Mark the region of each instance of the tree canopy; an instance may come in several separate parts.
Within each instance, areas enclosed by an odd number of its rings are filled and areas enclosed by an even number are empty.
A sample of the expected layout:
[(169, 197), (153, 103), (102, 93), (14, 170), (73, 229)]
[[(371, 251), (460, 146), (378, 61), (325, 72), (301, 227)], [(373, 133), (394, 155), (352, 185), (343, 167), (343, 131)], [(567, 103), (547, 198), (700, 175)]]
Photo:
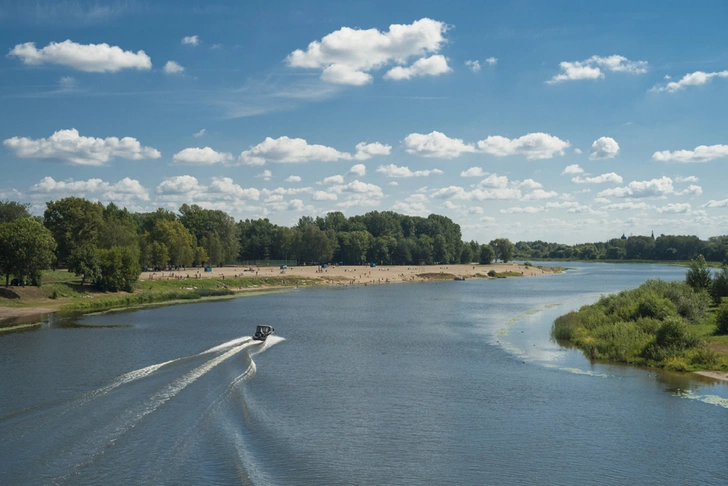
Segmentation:
[(41, 285), (42, 271), (47, 269), (53, 260), (56, 244), (50, 231), (37, 221), (31, 218), (23, 217), (8, 223), (0, 223), (0, 270), (6, 277), (7, 286), (11, 275), (35, 285)]

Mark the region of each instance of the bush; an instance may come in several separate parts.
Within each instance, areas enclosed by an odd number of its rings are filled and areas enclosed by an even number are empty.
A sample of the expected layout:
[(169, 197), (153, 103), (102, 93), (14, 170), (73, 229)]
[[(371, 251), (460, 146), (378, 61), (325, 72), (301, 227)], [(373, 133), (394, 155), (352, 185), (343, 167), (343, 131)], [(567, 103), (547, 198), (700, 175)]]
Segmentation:
[(721, 304), (717, 311), (716, 316), (716, 334), (728, 334), (728, 303), (723, 303), (725, 304)]
[(655, 342), (659, 347), (680, 350), (695, 346), (699, 344), (699, 338), (690, 332), (686, 324), (679, 318), (672, 317), (665, 320), (655, 334)]
[(654, 294), (648, 294), (640, 301), (637, 307), (637, 318), (641, 317), (652, 318), (660, 320), (664, 320), (669, 317), (673, 317), (677, 316), (677, 312), (675, 304), (666, 298), (660, 297)]
[(579, 326), (579, 315), (573, 311), (556, 319), (552, 327), (552, 334), (555, 339), (569, 340), (573, 339), (575, 331)]
[(494, 270), (490, 270), (487, 275), (490, 277), (497, 277), (497, 272)]

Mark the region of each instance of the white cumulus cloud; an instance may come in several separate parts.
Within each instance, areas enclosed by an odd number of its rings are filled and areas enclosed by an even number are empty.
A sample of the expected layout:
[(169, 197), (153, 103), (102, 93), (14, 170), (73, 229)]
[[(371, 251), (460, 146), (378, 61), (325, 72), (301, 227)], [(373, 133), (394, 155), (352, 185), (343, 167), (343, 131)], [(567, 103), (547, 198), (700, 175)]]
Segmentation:
[(441, 175), (444, 172), (438, 169), (413, 171), (405, 166), (398, 166), (394, 164), (391, 164), (386, 166), (379, 166), (375, 171), (383, 174), (387, 177), (394, 178), (425, 177), (431, 174)]
[(14, 152), (16, 156), (22, 158), (55, 159), (62, 160), (77, 165), (83, 165), (98, 166), (103, 165), (115, 157), (119, 157), (132, 160), (138, 160), (148, 158), (155, 159), (161, 157), (161, 153), (154, 148), (142, 146), (137, 139), (130, 137), (119, 138), (115, 137), (99, 138), (80, 136), (76, 129), (58, 130), (48, 138), (34, 139), (23, 137), (14, 137), (4, 140), (4, 146)]
[(366, 166), (363, 164), (356, 164), (352, 166), (348, 172), (348, 175), (352, 175), (360, 177), (362, 177), (366, 175)]
[(377, 142), (366, 144), (368, 143), (361, 142), (356, 145), (356, 152), (353, 159), (360, 160), (367, 160), (374, 156), (382, 156), (389, 155), (392, 147), (389, 145), (382, 144)]
[(266, 169), (261, 173), (256, 175), (255, 177), (257, 178), (261, 178), (266, 181), (267, 181), (271, 180), (272, 176), (272, 172), (271, 171)]
[(523, 196), (523, 200), (535, 200), (548, 199), (558, 197), (558, 193), (554, 191), (546, 191), (542, 189), (536, 189), (530, 193)]
[(261, 143), (242, 152), (238, 158), (239, 163), (249, 165), (262, 165), (267, 162), (276, 163), (301, 163), (313, 161), (330, 162), (341, 160), (367, 160), (373, 156), (390, 154), (391, 146), (378, 143), (357, 143), (355, 155), (345, 152), (341, 152), (331, 147), (315, 144), (309, 144), (305, 139), (283, 136), (276, 139), (268, 137)]
[(612, 137), (601, 137), (593, 142), (589, 158), (593, 160), (597, 160), (613, 158), (619, 153), (620, 148), (617, 142)]
[[(413, 68), (429, 54), (436, 54), (446, 42), (444, 35), (449, 28), (445, 23), (426, 18), (422, 18), (410, 24), (392, 24), (385, 33), (375, 29), (358, 29), (344, 27), (325, 36), (319, 41), (312, 41), (305, 50), (297, 49), (285, 59), (289, 66), (299, 68), (318, 69), (322, 71), (321, 79), (327, 82), (360, 86), (372, 82), (370, 71), (379, 69), (391, 63), (404, 64), (412, 57), (421, 58), (409, 68)], [(431, 74), (427, 71), (442, 70), (442, 66), (420, 65), (418, 74)]]
[(56, 197), (61, 196), (71, 195), (93, 199), (100, 199), (125, 204), (131, 204), (135, 201), (149, 201), (149, 191), (137, 180), (127, 177), (113, 184), (96, 178), (83, 181), (70, 179), (63, 181), (56, 181), (51, 177), (44, 177), (41, 181), (30, 188), (30, 193), (40, 193)]
[(194, 136), (192, 137), (199, 138), (205, 135), (206, 131), (207, 130), (203, 128), (198, 132), (192, 135)]
[(186, 36), (182, 38), (181, 43), (181, 44), (185, 45), (189, 45), (196, 46), (201, 42), (198, 35), (195, 35), (191, 36)]
[(670, 151), (668, 150), (655, 152), (652, 156), (653, 160), (664, 162), (695, 163), (704, 162), (708, 162), (719, 158), (728, 157), (728, 145), (715, 145), (709, 146), (701, 145), (692, 150), (686, 150)]
[(573, 164), (568, 166), (562, 171), (561, 175), (574, 174), (580, 174), (584, 172), (584, 170), (577, 164)]
[(478, 60), (467, 60), (466, 62), (465, 60), (465, 65), (473, 72), (478, 72), (482, 69)]
[(322, 184), (343, 184), (344, 182), (344, 177), (340, 175), (332, 175), (334, 176), (330, 176), (323, 179)]
[(407, 67), (397, 66), (391, 69), (384, 75), (384, 79), (395, 80), (408, 80), (414, 77), (427, 75), (431, 76), (435, 76), (453, 71), (447, 64), (447, 59), (442, 55), (434, 55), (430, 57), (418, 59), (411, 66)]
[(547, 133), (530, 133), (521, 137), (512, 139), (500, 136), (490, 136), (483, 140), (477, 142), (477, 146), (481, 152), (497, 156), (525, 155), (528, 160), (541, 159), (547, 159), (551, 158), (555, 155), (564, 155), (564, 150), (570, 146), (570, 143), (548, 134)]
[(582, 184), (595, 184), (612, 183), (616, 183), (621, 184), (624, 178), (613, 172), (604, 174), (594, 177), (585, 177), (577, 176), (572, 178), (572, 182)]
[(285, 182), (301, 182), (302, 178), (300, 176), (292, 175), (285, 179)]
[(338, 196), (334, 193), (321, 191), (317, 191), (312, 195), (312, 199), (316, 201), (334, 201), (338, 199)]
[(460, 173), (461, 178), (462, 177), (482, 177), (488, 174), (485, 172), (482, 168), (478, 167), (472, 167)]
[(657, 208), (657, 211), (661, 213), (686, 213), (690, 212), (692, 207), (689, 203), (676, 203), (674, 204), (670, 204)]
[(718, 72), (709, 72), (709, 73), (698, 71), (684, 75), (679, 81), (672, 81), (663, 86), (655, 86), (649, 91), (674, 93), (684, 89), (689, 86), (696, 86), (705, 84), (714, 78), (728, 78), (728, 70)]
[(598, 193), (598, 197), (628, 197), (632, 198), (655, 197), (662, 197), (674, 193), (673, 182), (671, 178), (664, 176), (658, 179), (654, 179), (647, 181), (632, 181), (626, 187), (607, 189)]
[(165, 65), (163, 69), (166, 74), (180, 74), (184, 72), (185, 68), (176, 62), (171, 60), (165, 64)]
[(584, 61), (578, 61), (572, 62), (564, 61), (559, 64), (562, 72), (545, 82), (551, 84), (573, 80), (596, 79), (604, 78), (604, 71), (619, 72), (623, 72), (631, 74), (643, 74), (647, 72), (648, 63), (645, 61), (631, 61), (625, 57), (620, 55), (613, 55), (605, 57), (595, 55)]
[(71, 67), (75, 69), (87, 72), (114, 72), (124, 69), (140, 69), (147, 70), (152, 68), (151, 58), (142, 50), (136, 52), (123, 50), (117, 46), (111, 46), (105, 43), (101, 44), (79, 44), (68, 40), (61, 42), (52, 42), (47, 46), (38, 50), (33, 42), (18, 44), (9, 52), (8, 56), (14, 56), (19, 58), (27, 65), (56, 64)]
[(438, 131), (434, 131), (428, 134), (413, 133), (406, 136), (403, 142), (406, 152), (417, 156), (433, 158), (444, 158), (448, 159), (455, 158), (464, 153), (473, 152), (477, 151), (472, 144), (466, 144), (460, 139), (450, 138)]
[(209, 147), (202, 148), (188, 148), (184, 149), (173, 156), (173, 163), (177, 164), (192, 165), (207, 165), (230, 162), (233, 159), (232, 154), (223, 152), (218, 152)]

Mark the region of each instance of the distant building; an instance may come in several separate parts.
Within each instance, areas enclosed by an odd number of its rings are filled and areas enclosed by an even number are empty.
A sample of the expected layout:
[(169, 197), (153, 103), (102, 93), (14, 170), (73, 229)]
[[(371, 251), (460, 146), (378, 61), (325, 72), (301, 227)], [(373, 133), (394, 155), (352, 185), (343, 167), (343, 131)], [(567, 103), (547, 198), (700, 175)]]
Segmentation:
[(623, 235), (621, 237), (622, 240), (626, 240), (627, 238), (623, 232)]

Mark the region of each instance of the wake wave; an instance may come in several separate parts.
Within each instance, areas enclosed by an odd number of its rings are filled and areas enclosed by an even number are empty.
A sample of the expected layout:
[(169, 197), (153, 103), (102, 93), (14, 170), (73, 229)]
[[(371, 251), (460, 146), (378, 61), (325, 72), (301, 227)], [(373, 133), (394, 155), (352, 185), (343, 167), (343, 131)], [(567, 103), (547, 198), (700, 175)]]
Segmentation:
[[(247, 351), (244, 371), (234, 371), (237, 366), (236, 362), (197, 389), (191, 397), (202, 392), (200, 405), (207, 403), (211, 408), (228, 398), (237, 386), (256, 375), (256, 365), (252, 357), (283, 341), (283, 338), (270, 336), (265, 342), (254, 341), (248, 335), (222, 343), (200, 353), (155, 364), (119, 375), (103, 386), (72, 399), (33, 407), (35, 414), (25, 410), (13, 414), (16, 420), (6, 421), (0, 420), (0, 435), (5, 436), (0, 452), (6, 447), (17, 450), (34, 447), (35, 453), (11, 468), (30, 479), (56, 483), (72, 483), (88, 474), (91, 466), (126, 434), (142, 423), (146, 417), (158, 410), (186, 389), (219, 366), (242, 352)], [(179, 425), (175, 423), (171, 433), (180, 433)], [(159, 428), (160, 418), (148, 424)], [(168, 412), (160, 417), (163, 423), (172, 412)], [(203, 361), (189, 369), (194, 360)], [(225, 377), (231, 370), (235, 373), (232, 377)], [(224, 382), (216, 385), (219, 376)], [(169, 377), (169, 373), (175, 373), (177, 377)], [(122, 442), (126, 445), (132, 438)]]

